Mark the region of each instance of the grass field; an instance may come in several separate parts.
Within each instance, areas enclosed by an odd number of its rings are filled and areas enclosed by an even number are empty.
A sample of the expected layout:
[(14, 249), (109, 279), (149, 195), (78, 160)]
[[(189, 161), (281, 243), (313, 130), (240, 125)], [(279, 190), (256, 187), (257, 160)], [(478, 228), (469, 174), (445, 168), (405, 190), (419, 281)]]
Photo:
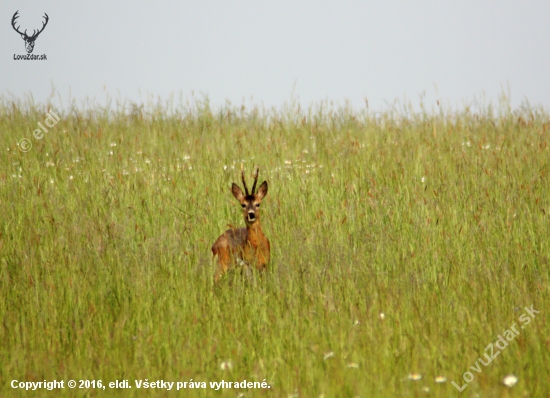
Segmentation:
[[(514, 111), (503, 105), (498, 109), (416, 112), (404, 107), (380, 113), (321, 105), (303, 111), (293, 104), (278, 112), (230, 105), (213, 111), (205, 100), (188, 105), (129, 106), (126, 113), (93, 106), (55, 112), (61, 119), (40, 140), (32, 136), (40, 122), (44, 127), (49, 106), (4, 98), (0, 103), (0, 215), (0, 397), (78, 396), (375, 397), (550, 397), (550, 242), (550, 114), (530, 106)], [(240, 184), (239, 171), (242, 162), (250, 181), (253, 165), (260, 165), (260, 181), (269, 181), (269, 192), (262, 205), (262, 226), (271, 243), (271, 263), (264, 279), (255, 274), (251, 280), (230, 274), (215, 287), (211, 245), (229, 225), (244, 226), (243, 216), (230, 191), (232, 181)], [(65, 389), (28, 391), (11, 387), (13, 382), (65, 381)], [(185, 390), (136, 388), (136, 380), (187, 382)], [(210, 388), (210, 382), (266, 382), (270, 389)], [(106, 388), (68, 389), (67, 381), (100, 380)], [(489, 346), (499, 355), (486, 366), (479, 364)], [(131, 389), (110, 389), (107, 383), (128, 380)], [(23, 153), (16, 144), (25, 137), (33, 146)], [(519, 380), (510, 388), (501, 381), (513, 373)], [(514, 328), (519, 332), (505, 343), (498, 338)], [(206, 382), (206, 388), (190, 389), (190, 382)], [(526, 323), (530, 306), (539, 312)]]

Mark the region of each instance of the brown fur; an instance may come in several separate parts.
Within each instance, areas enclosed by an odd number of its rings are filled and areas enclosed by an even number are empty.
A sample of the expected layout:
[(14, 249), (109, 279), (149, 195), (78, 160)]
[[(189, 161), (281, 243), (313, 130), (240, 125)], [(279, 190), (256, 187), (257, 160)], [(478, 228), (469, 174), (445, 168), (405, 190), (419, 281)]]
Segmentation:
[[(252, 267), (262, 270), (266, 269), (270, 261), (270, 244), (268, 239), (264, 234), (261, 227), (259, 206), (262, 200), (267, 194), (268, 187), (267, 182), (263, 182), (256, 193), (249, 194), (244, 179), (244, 172), (242, 175), (246, 196), (242, 191), (235, 183), (232, 187), (232, 193), (242, 206), (246, 224), (246, 228), (234, 229), (228, 230), (217, 239), (212, 247), (213, 255), (218, 257), (218, 265), (215, 276), (215, 281), (218, 282), (223, 275), (236, 264), (244, 266), (247, 271)], [(258, 176), (258, 168), (255, 173), (254, 191)]]

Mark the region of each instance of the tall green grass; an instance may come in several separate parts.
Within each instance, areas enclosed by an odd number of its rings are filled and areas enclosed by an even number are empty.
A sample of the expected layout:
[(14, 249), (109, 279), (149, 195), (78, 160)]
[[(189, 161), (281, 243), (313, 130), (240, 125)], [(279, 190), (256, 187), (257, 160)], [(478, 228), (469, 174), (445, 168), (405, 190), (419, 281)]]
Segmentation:
[[(304, 111), (293, 105), (281, 111), (233, 106), (212, 110), (206, 101), (177, 107), (160, 105), (112, 110), (97, 106), (55, 111), (62, 119), (39, 141), (31, 133), (45, 120), (49, 105), (3, 98), (0, 109), (0, 303), (0, 396), (184, 396), (363, 397), (426, 396), (541, 397), (550, 394), (549, 246), (550, 218), (550, 114), (532, 107), (430, 112), (411, 112), (406, 108), (379, 113), (320, 105)], [(250, 176), (254, 165), (260, 165), (260, 179), (269, 181), (269, 192), (262, 207), (262, 226), (272, 245), (272, 261), (264, 279), (227, 278), (217, 286), (213, 285), (214, 265), (209, 248), (228, 225), (244, 226), (244, 220), (230, 193), (231, 182), (238, 182), (241, 162)], [(143, 390), (135, 388), (134, 379), (154, 381), (268, 381), (270, 389)], [(11, 381), (39, 381), (48, 380), (129, 380), (132, 390), (12, 390)], [(541, 313), (479, 374), (470, 369), (484, 353), (531, 305)], [(472, 371), (476, 379), (460, 394), (450, 381), (463, 385), (462, 373)], [(505, 375), (515, 374), (520, 381), (510, 389), (501, 383)], [(27, 137), (33, 145), (29, 152), (20, 152), (16, 142)], [(436, 384), (437, 375), (447, 380)]]

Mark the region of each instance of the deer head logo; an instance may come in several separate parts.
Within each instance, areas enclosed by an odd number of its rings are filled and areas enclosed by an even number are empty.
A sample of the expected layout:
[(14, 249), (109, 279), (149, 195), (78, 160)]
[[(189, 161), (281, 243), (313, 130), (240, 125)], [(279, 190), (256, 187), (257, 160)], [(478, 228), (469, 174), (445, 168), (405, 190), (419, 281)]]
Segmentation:
[(19, 33), (25, 42), (25, 45), (27, 53), (32, 53), (34, 48), (35, 42), (39, 34), (43, 31), (49, 20), (48, 14), (44, 13), (45, 22), (43, 22), (43, 26), (39, 31), (33, 30), (33, 34), (31, 36), (27, 35), (27, 29), (23, 32), (19, 31), (19, 26), (16, 27), (16, 19), (19, 18), (18, 11), (17, 12), (13, 15), (11, 23), (14, 30)]

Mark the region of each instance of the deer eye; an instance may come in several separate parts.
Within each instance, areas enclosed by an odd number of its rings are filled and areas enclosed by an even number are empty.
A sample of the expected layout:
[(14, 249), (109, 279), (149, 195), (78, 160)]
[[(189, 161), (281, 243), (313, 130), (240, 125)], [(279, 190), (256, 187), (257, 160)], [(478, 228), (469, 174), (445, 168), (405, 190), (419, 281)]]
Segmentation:
[(244, 208), (247, 206), (245, 204), (241, 204), (241, 207)]
[(256, 203), (256, 207), (260, 207), (260, 206), (259, 202), (257, 205)]

